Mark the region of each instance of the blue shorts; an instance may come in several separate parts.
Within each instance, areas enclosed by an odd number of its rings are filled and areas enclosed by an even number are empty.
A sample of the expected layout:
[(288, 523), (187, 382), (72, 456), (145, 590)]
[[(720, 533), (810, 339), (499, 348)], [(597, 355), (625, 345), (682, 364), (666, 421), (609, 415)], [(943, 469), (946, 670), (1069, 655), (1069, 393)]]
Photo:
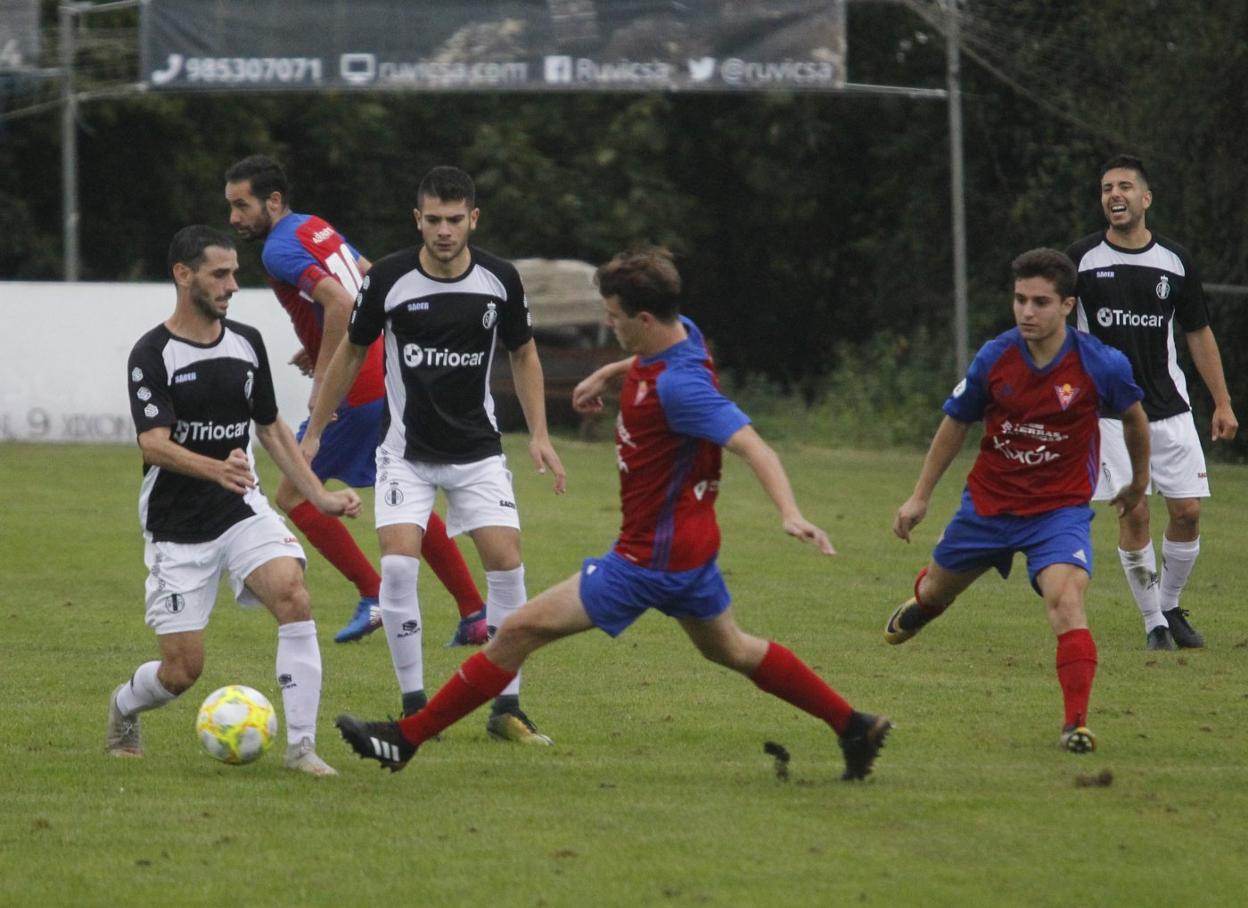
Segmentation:
[(600, 558), (588, 558), (583, 563), (580, 578), (579, 596), (584, 607), (594, 625), (613, 637), (618, 636), (648, 609), (653, 608), (671, 617), (708, 620), (717, 617), (728, 608), (731, 598), (714, 558), (698, 568), (681, 572), (656, 571), (636, 566), (612, 551)]
[[(325, 427), (318, 452), (311, 465), (314, 474), (323, 482), (329, 479), (336, 479), (353, 488), (366, 488), (374, 486), (376, 473), (375, 454), (379, 440), (380, 425), (385, 401), (384, 397), (356, 407), (341, 407), (337, 412), (337, 418)], [(302, 441), (309, 421), (305, 419), (298, 428), (297, 438)]]
[(979, 516), (974, 509), (969, 490), (965, 490), (961, 506), (945, 529), (932, 554), (933, 560), (945, 570), (960, 573), (984, 567), (995, 567), (1003, 578), (1009, 576), (1014, 553), (1023, 552), (1027, 560), (1028, 575), (1033, 588), (1039, 593), (1035, 577), (1045, 568), (1054, 564), (1072, 564), (1092, 575), (1092, 557), (1091, 522), (1095, 514), (1089, 505), (1067, 507), (1032, 516), (1001, 515), (989, 517)]

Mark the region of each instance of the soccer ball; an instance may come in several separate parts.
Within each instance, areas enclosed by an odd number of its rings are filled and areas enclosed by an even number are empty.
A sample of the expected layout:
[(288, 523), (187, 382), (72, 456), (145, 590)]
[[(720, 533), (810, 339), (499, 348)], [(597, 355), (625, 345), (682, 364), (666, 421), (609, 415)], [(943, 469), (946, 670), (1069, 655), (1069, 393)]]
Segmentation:
[(243, 685), (229, 685), (213, 692), (203, 702), (196, 720), (196, 733), (203, 746), (212, 757), (230, 764), (243, 764), (255, 761), (269, 749), (277, 733), (277, 717), (271, 702), (259, 691)]

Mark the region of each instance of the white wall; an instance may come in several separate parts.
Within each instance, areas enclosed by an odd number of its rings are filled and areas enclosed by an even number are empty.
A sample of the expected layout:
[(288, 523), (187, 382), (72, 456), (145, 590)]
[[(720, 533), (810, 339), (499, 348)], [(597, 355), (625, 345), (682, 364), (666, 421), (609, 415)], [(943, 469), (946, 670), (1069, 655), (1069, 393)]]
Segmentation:
[[(130, 350), (141, 335), (170, 316), (176, 299), (173, 284), (131, 284), (0, 282), (0, 440), (134, 443), (135, 433), (128, 405), (126, 366)], [(299, 345), (287, 316), (270, 289), (243, 289), (230, 300), (229, 318), (258, 327), (264, 338), (274, 376), (280, 415), (294, 428), (305, 418), (310, 381), (287, 363)]]

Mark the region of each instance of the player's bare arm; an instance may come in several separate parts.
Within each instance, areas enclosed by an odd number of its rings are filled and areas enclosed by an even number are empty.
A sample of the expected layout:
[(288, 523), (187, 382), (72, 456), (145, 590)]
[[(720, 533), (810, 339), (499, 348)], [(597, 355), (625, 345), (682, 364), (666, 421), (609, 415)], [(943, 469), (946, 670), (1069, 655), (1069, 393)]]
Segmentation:
[(196, 453), (173, 441), (169, 427), (155, 427), (139, 434), (138, 443), (146, 463), (163, 469), (216, 483), (228, 490), (241, 496), (257, 484), (245, 451), (234, 449), (224, 461)]
[(255, 424), (256, 437), (266, 449), (280, 470), (295, 486), (304, 497), (322, 512), (329, 515), (357, 517), (362, 506), (358, 495), (351, 489), (328, 491), (312, 471), (308, 461), (301, 454), (298, 442), (287, 424), (280, 418), (269, 424)]
[(530, 433), (528, 448), (531, 459), (538, 474), (544, 474), (549, 467), (555, 478), (554, 489), (556, 494), (563, 494), (566, 489), (566, 472), (550, 441), (546, 420), (544, 378), (535, 342), (531, 339), (510, 353), (510, 362), (516, 393)]
[(303, 439), (299, 446), (309, 464), (319, 449), (321, 436), (326, 426), (333, 420), (336, 411), (358, 374), (367, 356), (368, 348), (353, 343), (345, 337), (334, 353), (317, 395)]
[(894, 520), (893, 532), (899, 538), (909, 543), (911, 530), (924, 519), (932, 492), (960, 450), (972, 424), (954, 419), (946, 415), (935, 433), (911, 496), (899, 508)]
[(610, 390), (612, 385), (623, 378), (636, 357), (628, 357), (622, 360), (602, 366), (577, 384), (572, 393), (572, 404), (577, 413), (592, 414), (601, 412), (604, 406), (602, 396)]
[(788, 477), (777, 454), (758, 434), (752, 426), (746, 425), (733, 434), (724, 446), (729, 451), (746, 461), (754, 472), (764, 490), (781, 515), (783, 528), (786, 533), (804, 542), (812, 542), (824, 555), (835, 555), (836, 551), (825, 532), (805, 519), (798, 508)]
[(345, 336), (354, 303), (354, 296), (335, 277), (328, 277), (321, 280), (312, 290), (312, 297), (323, 308), (322, 341), (318, 357), (313, 367), (313, 383), (309, 398), (309, 413), (315, 405), (315, 399), (334, 354)]
[(1210, 393), (1214, 404), (1211, 429), (1211, 440), (1233, 439), (1238, 432), (1238, 422), (1231, 405), (1231, 400), (1225, 379), (1220, 351), (1210, 326), (1206, 326), (1185, 334), (1193, 362)]
[(1110, 503), (1120, 516), (1135, 508), (1143, 498), (1146, 492), (1149, 480), (1150, 440), (1151, 436), (1147, 416), (1138, 401), (1121, 414), (1125, 444), (1130, 458), (1132, 470), (1132, 482), (1119, 490)]

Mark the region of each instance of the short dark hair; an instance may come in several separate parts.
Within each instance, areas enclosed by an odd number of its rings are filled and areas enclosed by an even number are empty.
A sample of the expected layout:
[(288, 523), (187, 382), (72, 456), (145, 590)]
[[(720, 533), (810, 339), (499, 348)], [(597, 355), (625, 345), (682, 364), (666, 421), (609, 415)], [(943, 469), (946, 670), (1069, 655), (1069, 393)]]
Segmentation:
[(253, 195), (261, 201), (267, 200), (273, 192), (280, 192), (284, 206), (289, 206), (289, 185), (285, 171), (277, 161), (265, 155), (255, 154), (242, 159), (226, 170), (225, 179), (227, 183), (249, 181)]
[(649, 312), (661, 321), (670, 322), (678, 315), (682, 282), (670, 250), (665, 247), (646, 245), (618, 254), (597, 269), (594, 280), (604, 298), (614, 296), (618, 298), (622, 309), (631, 317), (643, 311)]
[(1106, 173), (1114, 169), (1126, 169), (1134, 171), (1138, 174), (1146, 189), (1149, 184), (1149, 178), (1142, 160), (1138, 157), (1127, 154), (1118, 154), (1106, 161), (1100, 168), (1100, 176), (1102, 183)]
[(432, 168), (422, 179), (419, 185), (417, 195), (417, 208), (421, 208), (421, 202), (426, 198), (432, 198), (444, 202), (465, 201), (469, 210), (476, 207), (475, 185), (471, 177), (465, 172), (456, 167), (443, 165)]
[(1065, 253), (1051, 248), (1035, 248), (1020, 255), (1011, 262), (1012, 273), (1015, 281), (1035, 277), (1045, 278), (1051, 282), (1062, 299), (1075, 296), (1076, 291), (1077, 271), (1075, 264)]
[(190, 225), (179, 230), (172, 239), (168, 253), (168, 267), (170, 271), (178, 263), (185, 264), (193, 270), (197, 270), (205, 257), (205, 250), (210, 247), (218, 247), (233, 251), (237, 247), (230, 236), (214, 228), (204, 225)]

